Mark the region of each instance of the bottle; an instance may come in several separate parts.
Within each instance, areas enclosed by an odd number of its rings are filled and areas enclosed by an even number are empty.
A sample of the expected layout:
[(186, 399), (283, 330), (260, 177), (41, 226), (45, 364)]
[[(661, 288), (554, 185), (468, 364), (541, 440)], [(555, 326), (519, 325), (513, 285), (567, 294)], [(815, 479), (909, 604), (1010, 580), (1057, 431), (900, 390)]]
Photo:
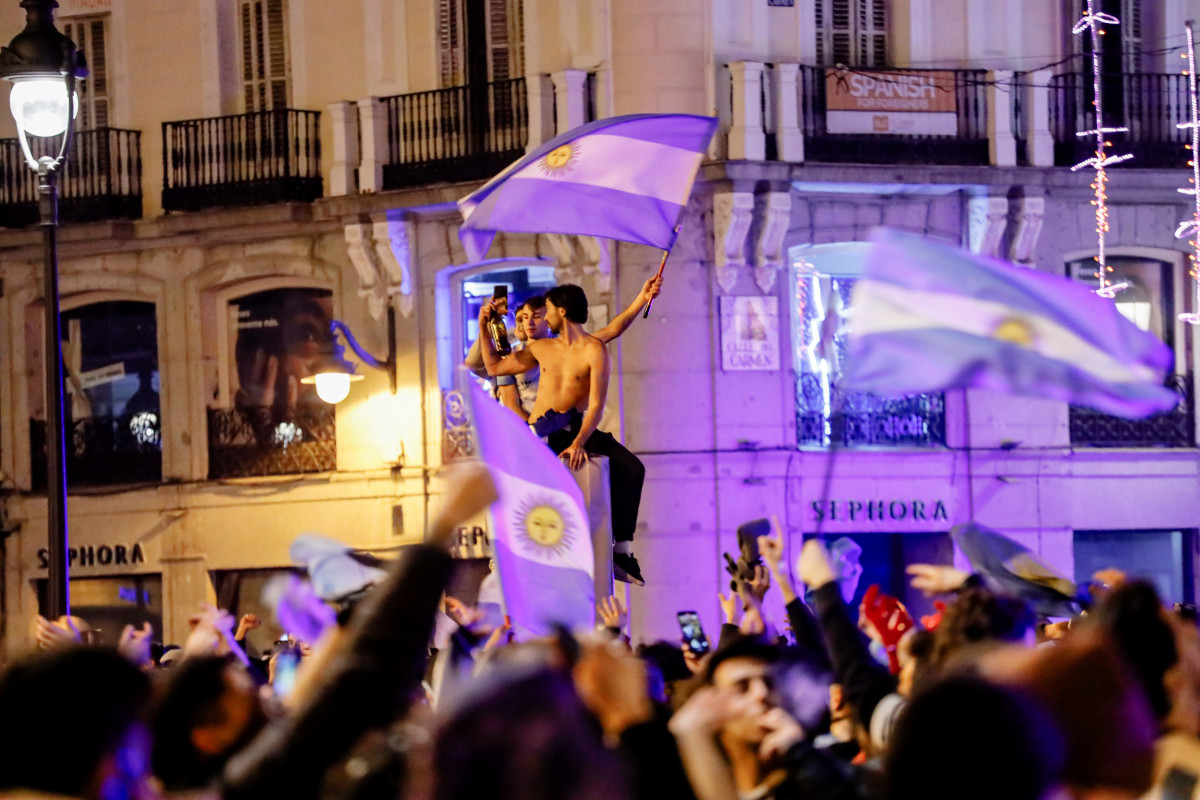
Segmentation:
[[(511, 353), (506, 324), (503, 317), (494, 308), (488, 321), (486, 333), (490, 339), (494, 351), (501, 356), (506, 356)], [(507, 286), (501, 285), (495, 288), (493, 301), (507, 298)]]

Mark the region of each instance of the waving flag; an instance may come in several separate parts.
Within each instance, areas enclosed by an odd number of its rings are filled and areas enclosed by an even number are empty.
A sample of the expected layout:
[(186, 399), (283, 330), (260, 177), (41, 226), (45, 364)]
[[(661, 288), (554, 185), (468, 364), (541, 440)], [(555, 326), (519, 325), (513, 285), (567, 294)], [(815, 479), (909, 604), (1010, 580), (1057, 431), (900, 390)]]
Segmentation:
[(718, 124), (717, 118), (687, 115), (631, 115), (594, 121), (556, 137), (513, 164), (458, 204), (464, 220), (459, 233), (472, 261), (484, 258), (497, 231), (590, 235), (649, 245), (669, 250), (674, 242), (674, 227), (688, 199), (698, 167)]
[(1174, 409), (1180, 398), (1161, 383), (1172, 361), (1170, 348), (1123, 317), (1114, 304), (1078, 282), (966, 253), (959, 249), (918, 236), (884, 230), (874, 233), (863, 276), (855, 285), (844, 388), (886, 394), (940, 391), (955, 387), (973, 387), (1066, 401), (1125, 418), (1139, 418)]
[(550, 633), (555, 622), (571, 629), (588, 629), (594, 624), (594, 557), (591, 536), (581, 490), (563, 463), (516, 416), (484, 394), (473, 382), (469, 382), (470, 403), (481, 457), (491, 472), (499, 500), (491, 508), (493, 525), (492, 546), (506, 612), (517, 632), (536, 636)]

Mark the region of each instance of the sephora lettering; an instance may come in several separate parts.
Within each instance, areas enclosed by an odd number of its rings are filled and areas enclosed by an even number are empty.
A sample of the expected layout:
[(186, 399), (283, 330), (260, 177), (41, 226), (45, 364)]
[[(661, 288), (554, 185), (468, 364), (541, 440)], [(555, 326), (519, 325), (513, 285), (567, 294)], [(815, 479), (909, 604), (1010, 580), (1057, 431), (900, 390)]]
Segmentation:
[[(68, 568), (80, 567), (133, 565), (145, 563), (145, 554), (141, 543), (131, 545), (107, 545), (74, 547), (68, 548)], [(39, 569), (47, 569), (49, 564), (48, 549), (42, 547), (37, 554)]]
[(931, 521), (948, 520), (948, 513), (944, 501), (938, 500), (931, 503), (921, 500), (832, 500), (828, 501), (814, 500), (811, 504), (814, 521), (914, 521)]

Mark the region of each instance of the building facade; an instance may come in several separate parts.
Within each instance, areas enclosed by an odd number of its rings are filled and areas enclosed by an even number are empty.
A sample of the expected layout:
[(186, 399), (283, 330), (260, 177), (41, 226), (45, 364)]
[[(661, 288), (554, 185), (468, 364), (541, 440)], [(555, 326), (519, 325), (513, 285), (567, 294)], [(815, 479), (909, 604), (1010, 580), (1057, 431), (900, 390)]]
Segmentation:
[[(1079, 2), (916, 0), (314, 0), (62, 0), (58, 20), (86, 52), (92, 72), (80, 95), (80, 134), (62, 188), (61, 266), (73, 603), (111, 631), (125, 620), (151, 618), (175, 642), (202, 601), (253, 611), (263, 583), (288, 564), (287, 546), (297, 533), (314, 530), (382, 555), (418, 540), (439, 499), (434, 471), (463, 445), (461, 419), (447, 399), (480, 302), (501, 282), (518, 298), (565, 280), (584, 285), (599, 325), (631, 301), (662, 255), (646, 247), (559, 236), (499, 236), (486, 262), (470, 263), (458, 240), (456, 201), (531, 147), (590, 119), (645, 111), (715, 114), (722, 122), (683, 219), (660, 299), (612, 348), (614, 376), (602, 425), (643, 458), (648, 472), (636, 548), (649, 582), (630, 596), (635, 639), (675, 638), (675, 611), (696, 608), (715, 627), (724, 551), (735, 552), (738, 524), (777, 515), (794, 556), (805, 534), (849, 535), (863, 545), (868, 578), (902, 594), (904, 563), (954, 560), (949, 528), (972, 518), (1021, 540), (1069, 576), (1116, 564), (1153, 576), (1170, 600), (1191, 601), (1199, 499), (1192, 330), (1176, 314), (1196, 308), (1184, 242), (1172, 234), (1189, 214), (1185, 141), (1186, 79), (1178, 73), (1184, 22), (1200, 10), (1193, 0), (1103, 0), (1126, 24), (1106, 39), (1102, 89), (1110, 123), (1130, 128), (1113, 143), (1136, 158), (1109, 170), (1110, 262), (1131, 288), (1117, 298), (1123, 312), (1173, 347), (1177, 410), (1135, 425), (1058, 403), (972, 391), (885, 400), (839, 391), (847, 302), (870, 230), (882, 224), (1087, 282), (1097, 241), (1089, 175), (1068, 168), (1088, 155), (1076, 134), (1092, 125), (1090, 64), (1072, 33)], [(3, 471), (4, 650), (24, 647), (46, 569), (39, 263), (33, 184), (12, 139), (0, 140), (0, 467)], [(298, 381), (331, 346), (329, 321), (343, 321), (368, 352), (383, 358), (394, 324), (396, 379), (363, 365), (347, 400), (329, 407)], [(463, 531), (462, 554), (479, 555), (487, 532), (485, 519)], [(3, 37), (22, 27), (16, 2), (0, 8)]]

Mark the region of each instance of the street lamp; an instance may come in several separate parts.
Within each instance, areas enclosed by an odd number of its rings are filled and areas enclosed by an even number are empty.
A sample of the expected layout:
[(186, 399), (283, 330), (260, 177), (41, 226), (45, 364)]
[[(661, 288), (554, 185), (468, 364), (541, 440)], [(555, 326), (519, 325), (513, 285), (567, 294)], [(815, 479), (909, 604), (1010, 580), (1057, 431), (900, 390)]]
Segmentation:
[[(66, 509), (65, 446), (61, 354), (61, 329), (58, 290), (56, 235), (58, 211), (56, 179), (67, 159), (74, 132), (74, 117), (78, 110), (75, 80), (88, 76), (84, 60), (73, 41), (55, 29), (54, 10), (59, 4), (54, 0), (24, 0), (20, 4), (27, 12), (26, 28), (0, 51), (0, 77), (13, 82), (9, 104), (16, 122), (21, 148), (28, 165), (38, 173), (40, 222), (43, 232), (43, 287), (45, 315), (44, 373), (46, 404), (48, 571), (47, 616), (53, 619), (69, 612), (68, 569), (68, 534)], [(61, 136), (57, 156), (35, 156), (34, 137), (45, 138)]]
[(336, 404), (347, 398), (351, 382), (362, 380), (364, 376), (357, 374), (354, 365), (345, 359), (343, 346), (337, 342), (337, 334), (340, 333), (360, 360), (372, 367), (389, 371), (391, 392), (396, 393), (397, 385), (396, 363), (395, 310), (389, 305), (387, 311), (388, 355), (386, 359), (377, 359), (362, 348), (346, 325), (338, 320), (331, 321), (331, 332), (333, 340), (333, 351), (314, 374), (301, 379), (301, 383), (315, 385), (318, 396), (327, 403)]

